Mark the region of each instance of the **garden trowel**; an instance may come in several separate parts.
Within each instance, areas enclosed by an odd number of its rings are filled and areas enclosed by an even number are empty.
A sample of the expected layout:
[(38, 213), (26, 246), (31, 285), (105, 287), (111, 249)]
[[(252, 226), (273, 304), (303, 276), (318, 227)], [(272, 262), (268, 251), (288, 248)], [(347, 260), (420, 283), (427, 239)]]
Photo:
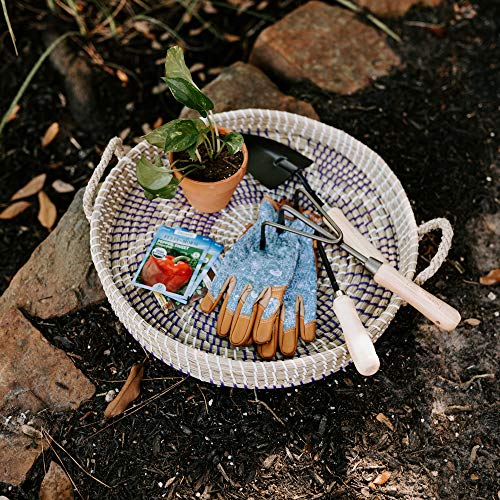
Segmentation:
[(243, 134), (245, 143), (249, 151), (248, 171), (267, 188), (274, 189), (293, 176), (300, 181), (304, 188), (310, 195), (336, 223), (342, 230), (344, 241), (359, 252), (368, 257), (373, 257), (380, 261), (385, 262), (384, 257), (348, 220), (339, 208), (330, 206), (322, 200), (312, 188), (304, 175), (303, 170), (312, 164), (312, 160), (283, 144), (268, 138), (249, 134)]
[[(448, 331), (454, 330), (461, 318), (459, 313), (452, 307), (428, 292), (398, 272), (396, 268), (386, 262), (374, 246), (347, 220), (340, 210), (330, 207), (321, 200), (308, 183), (301, 171), (306, 167), (306, 159), (311, 164), (312, 162), (295, 151), (289, 150), (285, 156), (275, 151), (284, 152), (283, 145), (279, 144), (280, 150), (274, 149), (276, 142), (269, 139), (255, 136), (245, 135), (245, 142), (249, 150), (249, 159), (248, 170), (260, 181), (269, 188), (277, 187), (276, 180), (271, 184), (269, 173), (276, 169), (281, 169), (280, 177), (275, 175), (274, 179), (282, 178), (282, 182), (292, 175), (296, 175), (303, 185), (304, 190), (314, 201), (325, 222), (337, 235), (334, 243), (336, 243), (363, 264), (366, 269), (373, 274), (375, 282), (391, 291), (414, 307), (441, 328)], [(300, 167), (295, 163), (300, 156)]]

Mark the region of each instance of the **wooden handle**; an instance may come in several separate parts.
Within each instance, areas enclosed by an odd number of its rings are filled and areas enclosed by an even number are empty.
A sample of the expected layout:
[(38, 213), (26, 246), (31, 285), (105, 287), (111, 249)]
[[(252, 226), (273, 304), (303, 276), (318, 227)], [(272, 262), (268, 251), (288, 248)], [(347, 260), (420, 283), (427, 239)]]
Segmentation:
[[(342, 230), (344, 242), (359, 252), (367, 257), (371, 257), (375, 258), (381, 262), (386, 262), (380, 251), (371, 244), (366, 237), (362, 235), (359, 231), (345, 216), (340, 209), (334, 207), (329, 209), (327, 213), (340, 228)], [(324, 223), (328, 225), (327, 221)]]
[(346, 295), (342, 295), (334, 300), (333, 307), (342, 328), (345, 340), (352, 359), (356, 368), (361, 375), (368, 376), (375, 374), (378, 370), (380, 366), (380, 362), (370, 337), (360, 320), (352, 300)]
[(382, 264), (374, 276), (374, 280), (382, 286), (390, 290), (414, 307), (439, 327), (447, 331), (451, 331), (455, 329), (461, 319), (459, 312), (452, 307), (403, 276), (393, 267), (387, 264)]

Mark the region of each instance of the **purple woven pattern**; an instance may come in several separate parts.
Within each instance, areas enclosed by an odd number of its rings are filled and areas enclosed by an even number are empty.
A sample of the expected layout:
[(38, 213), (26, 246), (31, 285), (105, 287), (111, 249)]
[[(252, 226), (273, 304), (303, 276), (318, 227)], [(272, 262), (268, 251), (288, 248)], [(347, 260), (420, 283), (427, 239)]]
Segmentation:
[[(172, 201), (148, 201), (137, 186), (126, 193), (116, 214), (110, 233), (110, 259), (114, 280), (119, 290), (144, 320), (170, 337), (199, 349), (237, 359), (256, 359), (255, 348), (233, 348), (226, 339), (218, 337), (215, 332), (215, 315), (206, 315), (191, 304), (169, 314), (163, 312), (151, 292), (132, 286), (131, 281), (158, 227), (162, 224), (183, 228), (212, 237), (228, 247), (240, 236), (247, 224), (254, 222), (264, 191), (274, 199), (291, 198), (298, 184), (292, 179), (276, 190), (268, 191), (248, 174), (237, 189), (228, 207), (219, 214), (200, 214), (188, 206), (181, 192)], [(363, 234), (367, 235), (390, 262), (398, 264), (397, 243), (390, 218), (366, 174), (344, 156), (335, 151), (326, 143), (309, 141), (309, 149), (300, 151), (316, 162), (305, 173), (322, 198), (330, 204), (338, 206)], [(341, 287), (353, 296), (362, 321), (368, 324), (387, 307), (391, 294), (375, 284), (370, 275), (362, 266), (335, 245), (327, 246), (327, 251)], [(332, 308), (332, 296), (325, 270), (320, 269), (317, 311), (317, 340), (310, 344), (300, 343), (296, 356), (301, 356), (330, 349), (343, 343), (341, 332)], [(244, 132), (259, 133), (284, 141), (276, 132), (246, 128)], [(133, 165), (129, 163), (128, 174), (133, 175)], [(292, 149), (296, 144), (287, 140)]]
[[(158, 227), (162, 224), (185, 229), (210, 236), (228, 248), (238, 239), (247, 226), (256, 220), (260, 202), (265, 194), (277, 200), (291, 198), (298, 184), (293, 178), (275, 190), (268, 190), (247, 174), (236, 190), (227, 208), (216, 214), (200, 214), (189, 206), (180, 191), (173, 200), (146, 200), (136, 182), (135, 163), (143, 153), (152, 159), (156, 152), (154, 147), (142, 142), (129, 152), (110, 173), (97, 197), (91, 225), (91, 246), (93, 259), (112, 307), (130, 332), (145, 348), (170, 365), (194, 376), (221, 385), (244, 387), (284, 387), (312, 381), (342, 368), (350, 361), (332, 306), (333, 299), (326, 273), (320, 268), (318, 280), (317, 339), (308, 345), (301, 342), (293, 359), (262, 362), (258, 360), (254, 348), (235, 348), (215, 333), (216, 315), (201, 313), (195, 303), (165, 314), (150, 291), (132, 286), (131, 281)], [(218, 124), (232, 129), (273, 138), (306, 155), (315, 162), (304, 172), (312, 186), (328, 204), (339, 207), (350, 221), (379, 249), (386, 259), (411, 278), (415, 269), (417, 246), (416, 228), (408, 201), (398, 181), (379, 157), (355, 140), (335, 129), (292, 114), (259, 110), (242, 110), (218, 115)], [(358, 263), (335, 245), (327, 245), (326, 250), (340, 285), (353, 299), (362, 320), (376, 341), (393, 317), (401, 302), (389, 292), (375, 284), (370, 274)]]

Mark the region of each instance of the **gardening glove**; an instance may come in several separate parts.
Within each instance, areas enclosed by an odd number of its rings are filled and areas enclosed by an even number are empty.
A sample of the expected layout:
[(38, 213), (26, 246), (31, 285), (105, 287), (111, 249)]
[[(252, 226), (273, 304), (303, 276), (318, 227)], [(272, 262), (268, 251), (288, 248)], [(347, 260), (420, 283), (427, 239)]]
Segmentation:
[(274, 205), (268, 199), (263, 200), (257, 221), (229, 251), (222, 262), (218, 272), (212, 283), (209, 291), (200, 304), (201, 310), (208, 313), (213, 311), (224, 295), (218, 318), (216, 330), (220, 336), (229, 336), (230, 342), (236, 346), (248, 345), (252, 341), (263, 344), (271, 340), (286, 288), (292, 277), (297, 261), (300, 243), (297, 235), (287, 232), (279, 235), (275, 229), (268, 228), (266, 234), (266, 249), (261, 251), (260, 246), (261, 222), (266, 221), (277, 221), (277, 213)]
[[(278, 348), (283, 355), (287, 357), (293, 356), (296, 350), (299, 336), (305, 342), (314, 341), (316, 330), (317, 271), (313, 245), (313, 240), (303, 237), (299, 237), (300, 245), (299, 254), (293, 276), (285, 293), (279, 317), (274, 326), (272, 339), (269, 343), (256, 346), (261, 359), (270, 359), (274, 357)], [(305, 226), (300, 229), (306, 232), (313, 232), (311, 228)]]

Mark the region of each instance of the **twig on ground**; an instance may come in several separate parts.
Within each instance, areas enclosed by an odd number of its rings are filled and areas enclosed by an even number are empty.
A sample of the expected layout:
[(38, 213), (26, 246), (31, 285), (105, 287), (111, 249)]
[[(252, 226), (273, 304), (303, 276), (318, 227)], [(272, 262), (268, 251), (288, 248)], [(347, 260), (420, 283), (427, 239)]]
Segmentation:
[[(82, 440), (84, 442), (98, 434), (99, 434), (123, 419), (135, 413), (151, 402), (161, 397), (172, 390), (189, 378), (187, 376), (178, 382), (170, 386), (163, 391), (155, 395), (143, 402), (125, 411), (123, 415), (119, 418), (114, 421), (101, 429), (99, 431), (95, 432)], [(105, 420), (103, 419), (101, 422)]]
[(259, 404), (263, 406), (268, 410), (278, 423), (280, 423), (283, 427), (287, 427), (284, 421), (272, 410), (268, 404), (263, 401), (259, 400), (249, 400), (249, 402), (255, 404)]
[[(68, 457), (88, 476), (106, 488), (111, 489), (111, 487), (94, 476), (87, 471), (70, 453), (51, 436), (46, 430), (42, 428), (42, 432), (45, 436), (50, 445), (53, 443), (58, 447), (67, 454)], [(57, 454), (54, 449), (55, 454)], [(74, 485), (73, 481), (72, 482)]]

